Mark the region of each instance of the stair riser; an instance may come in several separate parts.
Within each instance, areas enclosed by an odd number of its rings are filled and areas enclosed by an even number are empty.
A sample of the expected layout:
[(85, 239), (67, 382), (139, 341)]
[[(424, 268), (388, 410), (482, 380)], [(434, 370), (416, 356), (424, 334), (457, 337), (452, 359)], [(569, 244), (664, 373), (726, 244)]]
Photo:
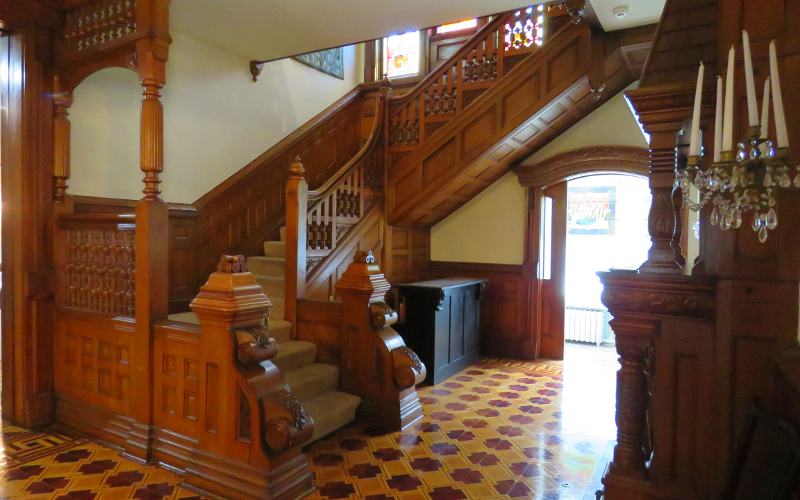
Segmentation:
[[(336, 390), (338, 383), (338, 367), (334, 367), (329, 365), (311, 365), (312, 367), (320, 369), (310, 371), (301, 369), (291, 372), (285, 373), (285, 379), (291, 389), (293, 394), (301, 400), (310, 398), (323, 392)], [(299, 372), (303, 372), (303, 378), (298, 378)]]
[(283, 300), (285, 292), (284, 280), (280, 280), (272, 278), (268, 279), (257, 275), (256, 278), (259, 285), (263, 288), (264, 292), (270, 299)]
[(285, 259), (274, 260), (270, 260), (254, 258), (250, 258), (248, 261), (248, 268), (253, 274), (280, 278), (284, 277), (285, 273)]
[(280, 242), (269, 241), (264, 243), (264, 255), (268, 257), (275, 257), (286, 258), (286, 246), (284, 242)]
[(291, 355), (273, 358), (273, 362), (280, 370), (285, 372), (291, 370), (305, 366), (314, 362), (316, 357), (316, 350), (311, 350), (303, 352), (295, 353)]

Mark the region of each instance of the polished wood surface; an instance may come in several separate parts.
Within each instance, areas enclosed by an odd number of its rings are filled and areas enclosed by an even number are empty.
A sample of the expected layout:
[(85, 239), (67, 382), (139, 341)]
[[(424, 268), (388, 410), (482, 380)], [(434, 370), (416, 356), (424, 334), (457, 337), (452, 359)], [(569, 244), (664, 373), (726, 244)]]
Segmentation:
[[(754, 398), (779, 411), (791, 404), (791, 391), (776, 373), (776, 356), (787, 345), (796, 343), (798, 319), (797, 307), (800, 260), (796, 216), (800, 207), (793, 193), (781, 198), (778, 210), (781, 224), (765, 245), (759, 243), (749, 228), (724, 233), (708, 223), (709, 211), (701, 213), (701, 252), (690, 277), (666, 276), (682, 272), (680, 195), (672, 186), (676, 159), (681, 161), (680, 132), (689, 117), (692, 88), (686, 81), (700, 57), (721, 74), (723, 57), (732, 43), (741, 46), (741, 29), (749, 30), (756, 80), (763, 81), (767, 74), (767, 43), (776, 38), (783, 82), (798, 72), (797, 6), (782, 1), (755, 3), (736, 0), (697, 2), (669, 0), (639, 89), (628, 91), (632, 103), (651, 138), (650, 175), (653, 203), (649, 217), (652, 246), (648, 261), (637, 274), (611, 273), (604, 276), (604, 301), (614, 317), (612, 321), (623, 363), (618, 390), (619, 447), (605, 480), (607, 498), (663, 498), (666, 490), (674, 498), (716, 498), (722, 494), (737, 442), (745, 427)], [(709, 86), (703, 96), (702, 128), (706, 150), (713, 148), (713, 90)], [(800, 130), (793, 119), (800, 108), (800, 96), (784, 91), (793, 154), (800, 139)], [(735, 137), (742, 137), (746, 129), (744, 80), (740, 78), (734, 91), (736, 102)], [(641, 429), (649, 431), (650, 438), (642, 437)]]
[(372, 254), (359, 251), (355, 255), (351, 264), (337, 283), (337, 291), (342, 302), (340, 389), (363, 398), (358, 410), (359, 417), (392, 430), (403, 430), (421, 418), (422, 410), (415, 386), (424, 380), (427, 369), (415, 353), (405, 345), (400, 335), (391, 327), (397, 320), (397, 314), (389, 308), (384, 299), (391, 286), (375, 263)]
[[(546, 197), (551, 205), (550, 221), (540, 221), (540, 244), (544, 250), (540, 252), (539, 265), (540, 269), (537, 275), (538, 292), (537, 297), (537, 331), (539, 339), (539, 356), (550, 359), (563, 359), (564, 352), (566, 258), (567, 222), (567, 182), (563, 181), (542, 191), (539, 195), (541, 199), (537, 205), (541, 207)], [(546, 237), (543, 228), (549, 223), (550, 230)], [(540, 208), (540, 215), (544, 211)]]

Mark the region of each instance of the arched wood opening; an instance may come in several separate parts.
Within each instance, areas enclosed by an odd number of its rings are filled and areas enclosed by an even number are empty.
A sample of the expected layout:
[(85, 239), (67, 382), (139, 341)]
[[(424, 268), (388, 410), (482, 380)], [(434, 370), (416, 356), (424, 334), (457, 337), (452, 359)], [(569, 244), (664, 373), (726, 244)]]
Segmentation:
[[(528, 189), (528, 205), (525, 258), (530, 268), (537, 269), (539, 263), (543, 200), (546, 193), (555, 197), (553, 228), (566, 232), (566, 186), (565, 181), (588, 175), (609, 174), (625, 174), (648, 176), (649, 149), (629, 146), (593, 146), (574, 150), (559, 154), (537, 163), (517, 166), (516, 170), (520, 184)], [(563, 308), (557, 304), (563, 304), (563, 279), (543, 279), (535, 272), (529, 308), (530, 352), (535, 352), (536, 357), (549, 357), (558, 359), (563, 356)], [(563, 259), (565, 255), (552, 255), (553, 260)], [(562, 213), (561, 219), (554, 214)]]

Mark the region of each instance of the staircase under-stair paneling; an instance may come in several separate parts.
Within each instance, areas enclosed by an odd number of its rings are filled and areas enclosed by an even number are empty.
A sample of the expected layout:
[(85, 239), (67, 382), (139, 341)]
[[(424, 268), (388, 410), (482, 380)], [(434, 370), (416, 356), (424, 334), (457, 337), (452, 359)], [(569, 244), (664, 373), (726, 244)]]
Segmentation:
[[(481, 30), (454, 56), (407, 94), (390, 100), (389, 109), (390, 144), (387, 191), (388, 223), (395, 225), (433, 225), (446, 217), (500, 177), (516, 162), (527, 157), (636, 79), (636, 73), (621, 41), (606, 44), (608, 35), (594, 32), (585, 23), (567, 24), (538, 47), (534, 46), (526, 50), (513, 50), (502, 43), (505, 23), (502, 15)], [(466, 77), (469, 68), (477, 64), (493, 69), (483, 73), (478, 82)], [(443, 110), (430, 104), (433, 98), (440, 100), (445, 96), (455, 102)], [(638, 43), (637, 50), (646, 51), (649, 44)]]
[[(264, 242), (264, 256), (254, 256), (247, 259), (248, 267), (272, 303), (269, 325), (269, 335), (277, 341), (279, 348), (277, 356), (271, 360), (283, 373), (284, 379), (294, 395), (300, 400), (305, 411), (314, 420), (314, 432), (309, 441), (314, 441), (353, 421), (360, 401), (359, 397), (338, 391), (339, 377), (339, 366), (317, 362), (317, 345), (311, 342), (293, 339), (293, 325), (284, 319), (284, 279), (286, 246), (285, 241), (281, 240)], [(170, 315), (169, 320), (197, 324), (197, 316), (192, 312)]]

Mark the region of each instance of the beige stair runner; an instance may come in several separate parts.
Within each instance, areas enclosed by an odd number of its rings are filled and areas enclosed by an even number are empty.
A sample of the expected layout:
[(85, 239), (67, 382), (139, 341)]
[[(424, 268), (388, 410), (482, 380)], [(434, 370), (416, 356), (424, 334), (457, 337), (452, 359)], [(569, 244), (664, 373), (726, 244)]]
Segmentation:
[[(306, 413), (312, 417), (314, 422), (314, 432), (308, 443), (314, 441), (330, 433), (354, 420), (357, 407), (361, 401), (359, 397), (338, 391), (339, 370), (338, 366), (316, 362), (317, 347), (314, 343), (292, 339), (293, 325), (284, 319), (284, 273), (286, 246), (284, 240), (285, 231), (281, 228), (281, 241), (268, 241), (264, 243), (264, 256), (248, 257), (248, 269), (254, 274), (273, 305), (271, 314), (269, 335), (277, 340), (279, 347), (279, 354), (271, 361), (283, 371), (285, 380), (295, 395), (301, 400)], [(170, 314), (169, 320), (198, 324), (198, 320), (193, 312)]]

